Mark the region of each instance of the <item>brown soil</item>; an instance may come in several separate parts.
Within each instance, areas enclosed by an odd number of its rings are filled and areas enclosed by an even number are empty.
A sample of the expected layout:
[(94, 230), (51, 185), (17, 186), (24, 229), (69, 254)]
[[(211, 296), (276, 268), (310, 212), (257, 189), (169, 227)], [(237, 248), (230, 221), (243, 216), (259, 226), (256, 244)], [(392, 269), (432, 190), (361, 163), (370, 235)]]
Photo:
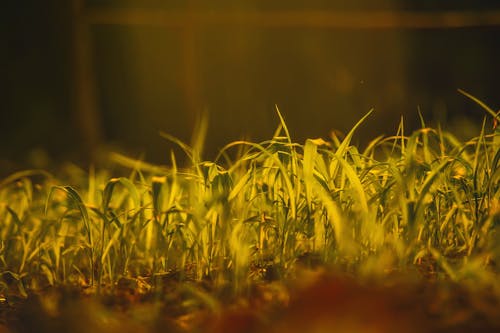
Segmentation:
[(267, 333), (290, 332), (445, 332), (449, 333), (468, 332), (500, 332), (500, 300), (487, 291), (473, 293), (449, 282), (441, 283), (430, 281), (409, 284), (392, 279), (391, 285), (366, 281), (360, 283), (346, 277), (335, 276), (318, 271), (303, 273), (290, 281), (277, 281), (256, 283), (242, 291), (237, 298), (223, 287), (215, 288), (206, 284), (170, 281), (164, 284), (160, 292), (151, 293), (136, 280), (122, 281), (111, 293), (95, 296), (94, 291), (59, 288), (49, 288), (30, 295), (26, 300), (15, 295), (5, 296), (0, 303), (0, 333), (57, 332), (121, 332), (155, 333), (160, 332), (263, 332)]

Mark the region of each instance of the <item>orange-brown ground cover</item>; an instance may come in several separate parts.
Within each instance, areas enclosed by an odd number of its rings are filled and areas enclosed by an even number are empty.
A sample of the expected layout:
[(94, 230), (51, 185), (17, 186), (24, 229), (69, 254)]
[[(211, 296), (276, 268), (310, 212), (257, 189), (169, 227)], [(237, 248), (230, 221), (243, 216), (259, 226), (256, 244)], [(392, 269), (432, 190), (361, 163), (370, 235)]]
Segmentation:
[(153, 294), (143, 287), (149, 282), (140, 280), (123, 281), (111, 291), (96, 296), (92, 291), (62, 288), (49, 288), (31, 295), (26, 300), (12, 296), (1, 301), (1, 319), (0, 332), (94, 332), (142, 332), (146, 333), (165, 332), (263, 332), (267, 333), (292, 332), (498, 332), (500, 328), (500, 301), (486, 290), (475, 292), (450, 282), (438, 282), (428, 279), (410, 283), (407, 276), (389, 278), (385, 281), (368, 281), (360, 282), (348, 276), (308, 270), (298, 273), (293, 279), (262, 282), (246, 287), (236, 296), (224, 286), (215, 288), (211, 283), (177, 282), (175, 277), (167, 277)]

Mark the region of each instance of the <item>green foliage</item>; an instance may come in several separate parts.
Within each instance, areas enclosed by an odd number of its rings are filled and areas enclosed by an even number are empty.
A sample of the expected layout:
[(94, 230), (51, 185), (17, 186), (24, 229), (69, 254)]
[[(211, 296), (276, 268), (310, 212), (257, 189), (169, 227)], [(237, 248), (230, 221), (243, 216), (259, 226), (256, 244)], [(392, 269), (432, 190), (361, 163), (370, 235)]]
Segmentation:
[[(96, 173), (92, 170), (72, 186), (59, 186), (60, 182), (48, 173), (34, 170), (16, 173), (0, 182), (0, 269), (3, 289), (26, 293), (46, 285), (71, 284), (100, 287), (114, 285), (122, 278), (153, 278), (178, 271), (183, 279), (212, 279), (216, 284), (229, 282), (237, 291), (250, 280), (269, 277), (271, 271), (279, 277), (290, 275), (303, 257), (318, 256), (325, 266), (340, 267), (363, 276), (383, 276), (392, 271), (411, 271), (415, 264), (430, 258), (436, 266), (439, 277), (462, 281), (483, 281), (499, 292), (494, 264), (499, 262), (498, 232), (500, 217), (500, 144), (498, 130), (489, 134), (485, 123), (478, 137), (461, 143), (450, 132), (424, 127), (405, 137), (402, 122), (397, 135), (373, 140), (364, 151), (350, 144), (355, 130), (364, 125), (369, 113), (359, 121), (342, 141), (334, 135), (329, 140), (309, 139), (302, 145), (293, 142), (282, 115), (278, 112), (280, 123), (273, 139), (259, 143), (238, 141), (225, 146), (216, 161), (203, 161), (201, 157), (202, 138), (193, 148), (166, 134), (161, 135), (179, 144), (191, 160), (191, 167), (178, 169), (173, 153), (171, 167), (155, 166), (114, 154), (115, 162), (131, 169), (129, 177), (109, 178), (105, 170)], [(231, 161), (229, 152), (236, 149), (239, 157)]]

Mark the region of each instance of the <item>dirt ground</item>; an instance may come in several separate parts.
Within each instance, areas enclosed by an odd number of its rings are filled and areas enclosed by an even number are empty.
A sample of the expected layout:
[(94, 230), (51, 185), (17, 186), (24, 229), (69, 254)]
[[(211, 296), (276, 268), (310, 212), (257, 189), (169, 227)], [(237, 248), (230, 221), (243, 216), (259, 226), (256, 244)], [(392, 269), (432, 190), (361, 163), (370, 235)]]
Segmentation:
[(237, 297), (223, 287), (214, 288), (210, 284), (168, 281), (162, 285), (160, 292), (150, 293), (145, 287), (148, 281), (132, 280), (120, 282), (113, 291), (96, 296), (93, 291), (71, 288), (47, 288), (31, 295), (26, 299), (12, 295), (1, 298), (0, 305), (0, 333), (57, 332), (90, 332), (94, 333), (115, 332), (125, 333), (130, 332), (148, 333), (165, 332), (262, 332), (267, 333), (290, 332), (444, 332), (448, 333), (469, 332), (500, 332), (500, 300), (487, 290), (473, 292), (453, 283), (428, 280), (408, 284), (407, 279), (391, 279), (390, 283), (366, 281), (362, 283), (349, 277), (330, 274), (319, 271), (304, 272), (291, 281), (271, 281), (255, 283), (241, 291)]

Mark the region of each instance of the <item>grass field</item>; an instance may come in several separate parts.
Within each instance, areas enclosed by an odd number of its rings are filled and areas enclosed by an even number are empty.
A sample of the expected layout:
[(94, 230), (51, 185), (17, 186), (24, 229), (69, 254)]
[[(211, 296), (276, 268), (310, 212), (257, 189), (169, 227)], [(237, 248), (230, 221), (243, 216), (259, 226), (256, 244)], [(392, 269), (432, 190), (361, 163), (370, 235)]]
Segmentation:
[(0, 314), (0, 332), (206, 332), (403, 332), (464, 332), (476, 329), (493, 332), (500, 328), (500, 285), (498, 264), (500, 260), (500, 130), (495, 126), (499, 115), (484, 105), (487, 116), (476, 137), (464, 142), (442, 128), (428, 128), (422, 119), (422, 129), (405, 134), (403, 121), (394, 136), (376, 138), (363, 149), (350, 144), (355, 132), (369, 123), (369, 113), (344, 137), (310, 139), (295, 144), (278, 110), (278, 129), (270, 140), (259, 143), (240, 141), (228, 144), (212, 162), (201, 159), (205, 126), (200, 126), (198, 139), (190, 147), (167, 134), (161, 135), (181, 146), (191, 163), (180, 168), (173, 153), (169, 166), (153, 165), (117, 154), (111, 155), (115, 168), (84, 171), (75, 167), (57, 176), (42, 170), (22, 170), (0, 181)]

